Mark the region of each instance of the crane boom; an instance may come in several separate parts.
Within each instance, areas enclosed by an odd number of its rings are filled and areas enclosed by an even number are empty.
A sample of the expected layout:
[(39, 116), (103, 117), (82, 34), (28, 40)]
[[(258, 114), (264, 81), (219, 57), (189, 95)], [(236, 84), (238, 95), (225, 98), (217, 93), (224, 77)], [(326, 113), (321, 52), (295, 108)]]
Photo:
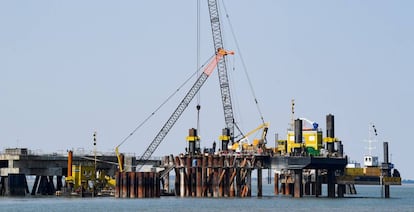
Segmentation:
[(231, 51), (227, 51), (223, 49), (218, 49), (216, 55), (212, 60), (206, 67), (203, 72), (199, 77), (183, 99), (170, 117), (164, 125), (148, 147), (140, 158), (141, 164), (137, 167), (136, 171), (139, 171), (145, 163), (151, 156), (161, 142), (165, 137), (187, 107), (193, 98), (197, 93), (207, 79), (211, 74), (217, 65), (217, 64), (225, 55), (230, 54), (235, 54)]
[[(222, 101), (226, 126), (230, 132), (230, 139), (233, 143), (234, 135), (234, 120), (233, 109), (231, 100), (229, 83), (228, 78), (226, 64), (225, 59), (221, 58), (218, 62), (217, 66), (220, 86), (221, 92)], [(208, 5), (213, 38), (214, 46), (216, 53), (219, 49), (223, 49), (223, 44), (221, 30), (220, 25), (219, 12), (216, 0), (208, 0)]]
[(266, 129), (263, 132), (261, 139), (265, 139), (265, 138), (267, 131), (268, 127), (269, 129), (270, 123), (268, 122), (266, 122), (260, 125), (256, 128), (249, 132), (236, 142), (238, 142), (242, 140), (247, 138), (254, 133), (263, 128)]

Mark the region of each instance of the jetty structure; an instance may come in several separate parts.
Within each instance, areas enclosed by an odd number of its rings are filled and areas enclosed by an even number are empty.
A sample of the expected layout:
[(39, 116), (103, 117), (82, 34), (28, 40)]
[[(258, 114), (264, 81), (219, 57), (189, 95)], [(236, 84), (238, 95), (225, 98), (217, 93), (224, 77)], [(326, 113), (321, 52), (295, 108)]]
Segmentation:
[[(384, 161), (380, 164), (372, 164), (363, 168), (359, 167), (349, 167), (347, 156), (343, 154), (343, 146), (341, 141), (334, 136), (334, 116), (330, 114), (326, 116), (327, 124), (326, 137), (322, 137), (322, 131), (315, 124), (313, 128), (306, 128), (301, 119), (294, 120), (294, 127), (293, 134), (289, 130), (286, 139), (274, 141), (278, 144), (273, 147), (267, 146), (265, 135), (267, 129), (263, 127), (262, 137), (249, 144), (242, 140), (236, 141), (232, 146), (229, 142), (229, 131), (225, 128), (222, 133), (220, 143), (221, 151), (214, 144), (212, 148), (202, 150), (194, 147), (198, 137), (196, 129), (190, 129), (187, 139), (188, 144), (187, 151), (176, 156), (170, 155), (157, 159), (141, 161), (133, 156), (124, 156), (122, 153), (120, 162), (116, 155), (80, 155), (68, 150), (67, 155), (51, 154), (35, 154), (25, 148), (16, 148), (6, 149), (0, 156), (0, 194), (7, 196), (46, 195), (106, 196), (114, 196), (118, 198), (151, 198), (169, 195), (184, 197), (241, 197), (262, 196), (263, 172), (267, 171), (268, 178), (267, 183), (274, 182), (274, 195), (288, 195), (298, 198), (305, 196), (325, 196), (334, 198), (356, 193), (355, 185), (382, 185), (382, 197), (390, 198), (390, 185), (401, 185), (401, 178), (399, 173), (389, 161), (388, 142), (383, 142), (384, 154)], [(252, 194), (252, 178), (257, 179), (257, 194)], [(34, 181), (30, 191), (26, 178), (33, 175)], [(327, 194), (322, 193), (322, 184), (326, 184)], [(145, 170), (136, 170), (144, 165), (149, 168)], [(121, 172), (119, 167), (125, 167)]]
[[(383, 198), (390, 198), (390, 185), (401, 185), (401, 179), (398, 172), (388, 160), (388, 143), (384, 141), (384, 162), (379, 166), (372, 166), (363, 168), (355, 167), (347, 167), (348, 159), (343, 153), (343, 146), (341, 141), (334, 136), (334, 116), (330, 114), (327, 117), (327, 137), (323, 138), (321, 128), (303, 128), (302, 119), (295, 119), (295, 127), (292, 141), (288, 135), (287, 140), (278, 140), (276, 147), (267, 147), (261, 140), (245, 146), (239, 150), (235, 149), (225, 149), (228, 142), (226, 134), (230, 131), (224, 128), (221, 143), (222, 150), (216, 151), (214, 147), (210, 149), (202, 151), (197, 150), (192, 142), (188, 142), (188, 151), (177, 156), (170, 155), (163, 158), (160, 167), (154, 167), (145, 172), (123, 172), (117, 174), (116, 192), (114, 197), (123, 198), (136, 198), (155, 197), (147, 194), (145, 190), (154, 185), (162, 191), (158, 195), (167, 194), (184, 197), (252, 197), (252, 174), (256, 172), (257, 188), (257, 196), (262, 197), (263, 171), (268, 171), (268, 182), (273, 179), (275, 195), (290, 195), (296, 198), (300, 198), (304, 196), (326, 196), (332, 198), (340, 198), (348, 194), (356, 194), (355, 185), (382, 185)], [(154, 177), (156, 184), (140, 179), (145, 175)], [(189, 137), (197, 137), (196, 129), (189, 129)], [(322, 194), (322, 184), (326, 184), (327, 194)], [(174, 182), (170, 182), (170, 175), (174, 175)], [(191, 141), (196, 139), (186, 139)]]
[[(79, 155), (69, 150), (66, 155), (35, 155), (25, 148), (6, 149), (0, 156), (0, 195), (23, 196), (30, 192), (26, 176), (36, 176), (30, 194), (35, 195), (62, 195), (95, 196), (109, 195), (118, 198), (155, 198), (164, 195), (173, 195), (183, 197), (252, 197), (252, 185), (253, 173), (257, 173), (257, 196), (262, 197), (263, 171), (267, 170), (268, 182), (274, 181), (274, 195), (290, 195), (296, 198), (313, 195), (317, 197), (325, 195), (330, 198), (343, 197), (348, 193), (356, 193), (355, 186), (359, 184), (374, 185), (382, 185), (385, 199), (390, 197), (390, 185), (401, 185), (400, 175), (388, 158), (388, 143), (384, 142), (384, 159), (382, 163), (374, 163), (364, 168), (348, 166), (348, 159), (344, 152), (343, 142), (335, 136), (334, 114), (326, 115), (326, 132), (325, 136), (317, 123), (304, 118), (295, 118), (294, 113), (294, 103), (292, 99), (292, 121), (285, 139), (280, 139), (275, 135), (275, 146), (271, 146), (267, 138), (267, 132), (270, 126), (263, 117), (259, 109), (260, 118), (262, 122), (257, 128), (246, 134), (240, 130), (234, 117), (226, 61), (234, 52), (224, 48), (217, 0), (207, 0), (214, 48), (214, 53), (189, 90), (140, 157), (128, 156), (120, 153), (119, 149), (147, 119), (115, 147), (115, 154), (109, 155)], [(225, 125), (219, 137), (219, 144), (214, 143), (212, 148), (201, 149), (201, 139), (196, 128), (191, 128), (186, 138), (187, 144), (184, 152), (176, 156), (168, 155), (159, 160), (152, 160), (152, 155), (216, 68), (219, 80)], [(248, 137), (261, 130), (261, 137), (249, 142)], [(322, 184), (326, 184), (327, 192), (323, 194)], [(241, 137), (236, 136), (235, 129), (240, 131)], [(254, 102), (259, 105), (253, 91)], [(94, 133), (94, 147), (96, 147), (96, 138)], [(197, 105), (198, 116), (201, 107)], [(175, 182), (170, 182), (172, 175)], [(149, 165), (149, 169), (142, 168)]]
[[(102, 154), (96, 155), (84, 153), (81, 151), (68, 150), (66, 154), (60, 154), (56, 153), (48, 154), (42, 154), (35, 151), (31, 151), (26, 148), (6, 148), (0, 155), (0, 196), (50, 195), (54, 195), (67, 194), (81, 196), (88, 196), (113, 193), (115, 186), (115, 174), (118, 170), (118, 160), (115, 154)], [(131, 171), (131, 167), (137, 166), (140, 162), (133, 156), (126, 156), (122, 155), (122, 162), (126, 168), (125, 171)], [(150, 159), (144, 163), (151, 165), (160, 166), (160, 160), (154, 160)], [(33, 182), (28, 184), (28, 179), (33, 178)]]

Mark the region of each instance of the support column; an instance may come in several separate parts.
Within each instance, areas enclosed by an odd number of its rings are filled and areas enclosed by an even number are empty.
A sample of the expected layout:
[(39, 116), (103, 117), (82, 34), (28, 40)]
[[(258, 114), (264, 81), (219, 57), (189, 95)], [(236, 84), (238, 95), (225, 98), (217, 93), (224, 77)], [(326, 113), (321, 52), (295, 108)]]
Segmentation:
[(148, 190), (149, 188), (148, 196), (146, 197), (153, 198), (155, 195), (155, 187), (156, 185), (155, 180), (155, 176), (154, 172), (149, 172), (148, 175)]
[(315, 172), (315, 196), (318, 197), (322, 195), (322, 182), (321, 182), (322, 180), (320, 175), (319, 174), (319, 169), (316, 169)]
[(286, 195), (286, 183), (281, 183), (281, 184), (280, 188), (281, 186), (280, 190), (281, 188), (281, 193), (282, 195)]
[(164, 193), (169, 193), (170, 190), (169, 187), (170, 182), (169, 181), (170, 175), (171, 174), (167, 173), (166, 174), (163, 178), (163, 189)]
[(219, 173), (218, 166), (218, 157), (214, 156), (213, 161), (213, 166), (214, 166), (213, 170), (214, 174), (213, 181), (213, 197), (218, 197), (219, 190), (218, 185), (219, 174), (218, 171)]
[(4, 178), (0, 176), (0, 196), (3, 196), (5, 193), (5, 189)]
[(187, 196), (189, 197), (193, 196), (193, 190), (192, 169), (192, 157), (190, 154), (186, 159), (187, 175), (186, 173), (187, 178), (187, 182), (185, 182), (186, 186)]
[(296, 169), (298, 170), (294, 170), (295, 179), (294, 184), (294, 197), (297, 198), (301, 198), (303, 195), (303, 186), (302, 181), (303, 179), (302, 174), (302, 170), (300, 169)]
[(327, 185), (328, 193), (328, 197), (333, 198), (335, 198), (335, 170), (333, 169), (328, 169), (327, 175), (328, 179), (326, 180), (328, 180)]
[(155, 175), (155, 197), (159, 197), (158, 198), (161, 196), (160, 193), (160, 174), (158, 173), (154, 173)]
[(150, 196), (150, 183), (149, 172), (144, 172), (143, 175), (143, 183), (144, 193), (144, 197), (147, 198)]
[(56, 190), (53, 182), (53, 176), (48, 176), (48, 194), (51, 195), (55, 194)]
[(275, 173), (274, 176), (274, 194), (277, 195), (279, 194), (279, 177), (278, 173)]
[(251, 197), (251, 187), (252, 189), (251, 184), (252, 183), (251, 176), (252, 170), (253, 169), (249, 168), (247, 170), (247, 180), (246, 185), (248, 186), (248, 190), (247, 195), (249, 197)]
[(287, 195), (286, 188), (287, 184), (287, 180), (286, 182), (287, 178), (286, 173), (285, 173), (281, 175), (280, 180), (282, 181), (281, 184), (280, 188), (281, 190), (282, 195)]
[(180, 166), (180, 162), (179, 157), (175, 157), (175, 169), (174, 167), (175, 173), (175, 181), (174, 188), (175, 186), (174, 193), (175, 191), (175, 196), (180, 196), (181, 192), (180, 179), (181, 177)]
[(36, 191), (37, 193), (40, 178), (41, 177), (36, 175), (34, 183), (32, 188), (31, 195), (36, 195)]
[(291, 195), (293, 198), (294, 196), (294, 183), (289, 183), (288, 185), (289, 191), (288, 189), (289, 195)]
[(209, 155), (208, 158), (207, 181), (207, 195), (208, 197), (212, 197), (213, 195), (213, 175), (214, 177), (213, 168), (214, 164), (213, 163), (213, 156), (211, 155)]
[[(138, 172), (137, 175), (137, 197), (139, 198), (143, 198), (145, 197), (144, 188), (145, 188), (144, 183), (144, 173), (142, 172)], [(178, 175), (177, 178), (179, 178)]]
[[(337, 197), (339, 198), (343, 198), (346, 192), (346, 185), (344, 184), (337, 184)], [(344, 176), (345, 170), (343, 167), (342, 169), (338, 170), (340, 176)], [(341, 143), (338, 144), (342, 145)], [(335, 179), (336, 181), (336, 176)]]
[[(231, 185), (229, 181), (230, 181), (230, 169), (227, 165), (225, 168), (224, 190), (224, 195), (225, 197), (229, 197), (230, 195), (230, 187)], [(228, 160), (230, 160), (229, 158)]]
[(309, 195), (311, 194), (311, 190), (310, 192), (311, 189), (310, 186), (311, 188), (310, 184), (311, 186), (310, 180), (310, 176), (307, 176), (305, 180), (304, 189), (304, 195)]
[(257, 195), (258, 197), (262, 197), (262, 168), (259, 167), (257, 170)]
[(37, 193), (39, 193), (43, 195), (46, 195), (48, 191), (47, 192), (48, 185), (48, 181), (46, 176), (40, 176), (40, 180), (38, 189)]
[[(346, 185), (344, 184), (337, 184), (337, 197), (339, 198), (343, 198), (345, 193), (346, 193)], [(340, 173), (341, 176), (345, 175), (344, 174), (344, 170), (341, 170)]]
[(178, 168), (174, 168), (175, 174), (174, 190), (175, 197), (176, 196), (180, 196), (180, 173)]
[(309, 195), (316, 196), (316, 182), (311, 182), (311, 194)]
[(241, 192), (242, 194), (241, 189), (242, 188), (241, 184), (242, 186), (241, 182), (242, 178), (241, 180), (241, 169), (242, 168), (238, 167), (236, 169), (236, 192), (237, 196), (236, 194), (237, 197), (241, 197)]
[[(168, 171), (161, 180), (162, 180), (162, 189), (163, 193), (169, 193), (169, 187), (170, 181), (169, 183), (170, 174)], [(167, 167), (172, 166), (170, 165), (172, 161), (170, 161), (170, 157), (171, 159), (173, 158), (172, 155), (170, 156), (165, 156), (164, 159), (164, 168), (165, 166), (167, 170)]]
[(218, 197), (223, 197), (224, 195), (224, 177), (225, 173), (224, 164), (224, 156), (220, 156), (220, 158), (218, 160), (218, 167), (219, 165), (218, 171), (218, 175), (219, 175), (217, 180), (218, 188)]
[(236, 185), (235, 182), (236, 171), (233, 165), (236, 159), (235, 160), (234, 156), (231, 156), (230, 165), (230, 167), (233, 167), (228, 169), (230, 170), (229, 184), (230, 188), (229, 189), (229, 195), (230, 197), (234, 197), (236, 195), (235, 186)]
[(128, 185), (127, 178), (128, 180), (127, 176), (127, 172), (122, 172), (121, 176), (122, 184), (122, 192), (121, 190), (122, 196), (121, 194), (122, 198), (126, 198), (128, 197), (127, 193), (128, 195)]
[(384, 197), (386, 198), (390, 198), (390, 186), (388, 185), (384, 185)]
[(290, 180), (291, 176), (289, 175), (285, 175), (285, 194), (287, 195), (291, 195), (292, 193), (291, 185)]
[(57, 190), (60, 191), (62, 190), (63, 185), (62, 180), (62, 176), (57, 176), (57, 183), (56, 187), (57, 185)]
[(357, 192), (354, 184), (350, 184), (352, 185), (349, 185), (351, 189), (352, 193), (353, 194), (357, 194)]
[(5, 184), (6, 190), (6, 195), (13, 196), (25, 196), (26, 192), (26, 187), (27, 185), (26, 178), (25, 174), (8, 174), (7, 181), (6, 186)]
[(202, 163), (202, 192), (201, 196), (204, 197), (208, 196), (207, 195), (208, 187), (208, 179), (207, 170), (208, 162), (208, 158), (207, 156), (203, 156)]
[(343, 198), (345, 193), (345, 188), (346, 190), (345, 184), (338, 184), (337, 187), (337, 197), (339, 198)]
[(181, 197), (185, 197), (186, 188), (185, 187), (185, 172), (184, 167), (181, 167), (180, 170), (180, 195)]
[[(389, 169), (390, 163), (389, 165), (388, 152), (388, 142), (383, 142), (383, 148), (384, 162), (382, 165), (382, 176), (389, 177), (391, 176), (391, 170)], [(383, 185), (384, 189), (384, 197), (386, 198), (390, 198), (390, 186), (388, 185)], [(381, 183), (383, 183), (382, 181)]]
[(196, 170), (196, 196), (198, 197), (202, 197), (203, 188), (202, 175), (202, 170), (201, 166), (202, 162), (202, 158), (198, 158), (200, 159), (197, 159)]
[(137, 194), (136, 187), (137, 189), (136, 182), (136, 172), (130, 172), (129, 175), (130, 182), (129, 195), (130, 198), (136, 198), (136, 192)]

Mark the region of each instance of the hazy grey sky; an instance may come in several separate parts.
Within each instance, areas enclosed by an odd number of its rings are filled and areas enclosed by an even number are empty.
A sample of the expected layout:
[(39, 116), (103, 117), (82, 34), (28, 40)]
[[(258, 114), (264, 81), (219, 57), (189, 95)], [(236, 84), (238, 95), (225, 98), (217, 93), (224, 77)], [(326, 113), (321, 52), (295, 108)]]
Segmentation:
[[(98, 151), (110, 152), (142, 121), (195, 71), (197, 66), (197, 1), (0, 1), (0, 148), (20, 146), (45, 152), (64, 152), (68, 149), (93, 149), (92, 133), (98, 131)], [(325, 116), (330, 113), (335, 115), (336, 136), (344, 142), (346, 154), (353, 160), (362, 161), (367, 143), (369, 123), (374, 123), (378, 131), (376, 150), (382, 162), (382, 141), (389, 141), (392, 160), (404, 178), (414, 178), (410, 157), (414, 149), (414, 144), (411, 138), (414, 105), (413, 101), (414, 35), (414, 1), (273, 1), (256, 1), (228, 0), (225, 4), (241, 50), (229, 58), (229, 74), (236, 120), (243, 131), (248, 132), (261, 123), (240, 59), (242, 54), (265, 120), (272, 123), (267, 139), (273, 144), (275, 132), (284, 138), (290, 119), (290, 101), (294, 98), (296, 102), (296, 115), (318, 122), (325, 132)], [(218, 138), (224, 125), (217, 73), (213, 73), (201, 90), (201, 128), (202, 146), (210, 147)], [(194, 78), (144, 126), (120, 147), (119, 151), (141, 155), (195, 80)], [(185, 139), (189, 128), (196, 127), (195, 101), (189, 107), (153, 155), (159, 156), (183, 152), (187, 144)], [(201, 36), (200, 59), (203, 63), (214, 53), (206, 2), (201, 0)], [(224, 40), (226, 49), (237, 50), (221, 5)]]

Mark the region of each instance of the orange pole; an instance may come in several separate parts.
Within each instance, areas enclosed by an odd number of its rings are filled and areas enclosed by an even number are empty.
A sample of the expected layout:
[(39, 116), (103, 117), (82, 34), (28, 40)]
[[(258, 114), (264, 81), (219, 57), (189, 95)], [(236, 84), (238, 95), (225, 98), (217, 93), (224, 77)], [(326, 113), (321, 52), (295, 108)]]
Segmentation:
[(72, 163), (73, 157), (73, 153), (70, 149), (70, 151), (68, 151), (68, 158), (67, 177), (73, 176), (72, 175)]

